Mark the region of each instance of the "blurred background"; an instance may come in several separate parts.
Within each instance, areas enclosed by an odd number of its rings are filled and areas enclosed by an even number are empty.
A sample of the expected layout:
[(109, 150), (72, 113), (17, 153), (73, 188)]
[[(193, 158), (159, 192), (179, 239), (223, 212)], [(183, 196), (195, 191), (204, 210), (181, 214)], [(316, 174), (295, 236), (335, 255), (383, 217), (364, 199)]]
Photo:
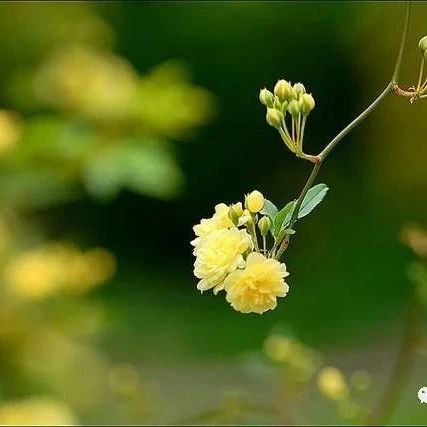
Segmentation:
[[(306, 131), (305, 148), (315, 154), (344, 126), (368, 105), (390, 80), (399, 43), (404, 11), (403, 2), (173, 2), (21, 3), (0, 3), (0, 424), (130, 424), (229, 423), (354, 424), (376, 409), (393, 370), (405, 329), (407, 307), (415, 286), (427, 286), (422, 263), (425, 234), (413, 231), (404, 240), (414, 251), (401, 244), (401, 230), (408, 222), (427, 226), (426, 167), (427, 102), (410, 103), (392, 95), (336, 148), (318, 178), (331, 188), (325, 201), (307, 221), (302, 221), (286, 254), (290, 291), (275, 311), (260, 316), (235, 313), (224, 300), (207, 293), (200, 297), (192, 271), (192, 226), (212, 214), (215, 203), (240, 201), (244, 194), (256, 188), (280, 206), (297, 196), (310, 171), (310, 165), (289, 155), (275, 131), (265, 123), (264, 109), (257, 99), (260, 88), (272, 88), (278, 78), (303, 82), (317, 101)], [(427, 423), (426, 407), (418, 402), (417, 389), (427, 384), (426, 351), (421, 319), (418, 323), (419, 339), (389, 422), (416, 424)], [(417, 83), (420, 55), (417, 44), (426, 31), (427, 3), (415, 3), (402, 72), (402, 87)]]

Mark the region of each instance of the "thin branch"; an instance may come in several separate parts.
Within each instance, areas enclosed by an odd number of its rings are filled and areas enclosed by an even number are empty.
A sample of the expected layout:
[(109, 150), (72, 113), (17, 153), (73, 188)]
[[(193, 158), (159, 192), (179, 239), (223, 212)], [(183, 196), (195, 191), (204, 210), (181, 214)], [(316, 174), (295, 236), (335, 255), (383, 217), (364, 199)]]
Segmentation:
[(409, 26), (411, 10), (411, 2), (407, 0), (406, 4), (405, 15), (405, 19), (403, 31), (398, 55), (396, 61), (391, 81), (393, 84), (397, 84), (398, 82), (401, 67), (403, 56), (404, 50), (406, 43), (407, 35)]
[(391, 81), (387, 86), (367, 108), (348, 125), (334, 137), (331, 141), (323, 150), (319, 155), (319, 156), (323, 162), (329, 154), (335, 147), (348, 133), (362, 122), (378, 105), (391, 91), (393, 87)]
[[(406, 5), (404, 25), (403, 29), (398, 53), (391, 80), (384, 89), (369, 106), (331, 140), (318, 156), (312, 156), (316, 161), (312, 171), (306, 183), (297, 200), (290, 222), (290, 228), (292, 228), (298, 218), (299, 210), (301, 206), (302, 202), (310, 187), (314, 182), (323, 163), (326, 158), (342, 139), (353, 129), (357, 126), (380, 104), (383, 99), (397, 87), (404, 50), (406, 43), (407, 36), (410, 19), (410, 12), (411, 2), (407, 0)], [(281, 243), (276, 257), (278, 260), (289, 244), (290, 235), (287, 235)]]

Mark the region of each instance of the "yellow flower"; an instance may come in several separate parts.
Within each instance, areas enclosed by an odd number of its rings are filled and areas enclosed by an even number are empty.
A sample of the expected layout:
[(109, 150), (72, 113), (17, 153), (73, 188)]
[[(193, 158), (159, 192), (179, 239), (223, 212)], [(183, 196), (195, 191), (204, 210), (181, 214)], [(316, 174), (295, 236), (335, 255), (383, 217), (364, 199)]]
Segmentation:
[(331, 367), (325, 367), (319, 372), (317, 380), (317, 384), (320, 392), (327, 398), (333, 400), (342, 400), (348, 397), (348, 388), (344, 376), (337, 368)]
[(244, 262), (243, 253), (252, 247), (252, 241), (250, 235), (244, 230), (238, 230), (237, 228), (217, 230), (210, 233), (208, 238), (203, 239), (197, 248), (197, 257), (194, 266), (194, 273), (197, 278), (201, 279), (196, 287), (202, 292), (212, 288), (215, 295), (224, 288), (223, 282), (227, 275), (240, 267), (244, 267)]
[[(227, 229), (234, 226), (231, 220), (228, 215), (229, 211), (229, 206), (223, 203), (215, 205), (215, 211), (214, 215), (210, 218), (206, 219), (202, 219), (201, 222), (193, 227), (194, 232), (197, 237), (190, 243), (194, 246), (197, 247), (203, 238), (208, 236), (212, 232), (222, 229)], [(241, 203), (236, 203), (233, 207), (241, 210)]]
[(103, 249), (94, 249), (83, 252), (73, 245), (62, 243), (50, 243), (35, 249), (27, 251), (12, 258), (6, 266), (5, 275), (10, 290), (14, 295), (30, 299), (39, 300), (49, 297), (62, 291), (74, 294), (81, 294), (111, 278), (115, 270), (115, 259), (109, 252)]
[(264, 197), (259, 191), (255, 190), (246, 196), (246, 207), (250, 212), (255, 213), (261, 211), (264, 205), (265, 201)]
[(12, 149), (16, 144), (20, 137), (22, 132), (20, 119), (16, 113), (9, 111), (4, 110), (0, 110), (0, 154), (3, 154)]
[(263, 255), (255, 252), (248, 255), (245, 270), (238, 270), (230, 274), (225, 281), (224, 286), (227, 293), (226, 299), (231, 304), (234, 309), (243, 313), (249, 313), (251, 312), (261, 314), (276, 307), (277, 303), (276, 297), (285, 297), (289, 289), (284, 280), (289, 274), (286, 270), (286, 266), (273, 259), (268, 259)]
[(30, 397), (22, 400), (6, 401), (0, 406), (0, 423), (3, 425), (76, 425), (77, 421), (69, 408), (63, 403), (47, 397)]

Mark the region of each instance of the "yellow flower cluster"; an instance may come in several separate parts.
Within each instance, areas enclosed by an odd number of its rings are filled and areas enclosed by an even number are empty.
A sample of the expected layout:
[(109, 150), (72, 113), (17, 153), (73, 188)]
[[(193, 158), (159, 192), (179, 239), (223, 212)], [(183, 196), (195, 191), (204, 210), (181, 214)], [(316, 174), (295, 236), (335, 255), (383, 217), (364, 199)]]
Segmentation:
[(49, 244), (33, 250), (28, 251), (12, 259), (6, 267), (5, 275), (8, 283), (10, 292), (21, 297), (35, 300), (42, 299), (61, 292), (76, 294), (81, 294), (109, 279), (113, 275), (115, 268), (115, 259), (109, 252), (103, 249), (93, 249), (83, 252), (70, 244), (59, 244)]
[(199, 280), (197, 287), (201, 292), (211, 289), (215, 295), (225, 289), (227, 302), (236, 310), (243, 313), (256, 313), (261, 314), (276, 307), (277, 303), (277, 298), (286, 296), (289, 288), (284, 279), (289, 275), (284, 264), (272, 257), (265, 247), (260, 250), (256, 228), (256, 223), (265, 239), (265, 225), (261, 226), (258, 217), (264, 206), (265, 200), (262, 194), (258, 191), (253, 191), (245, 197), (245, 209), (240, 202), (229, 206), (223, 203), (216, 205), (215, 212), (211, 218), (205, 219), (193, 227), (196, 237), (191, 243), (194, 247), (193, 254), (197, 257), (194, 266), (194, 274)]

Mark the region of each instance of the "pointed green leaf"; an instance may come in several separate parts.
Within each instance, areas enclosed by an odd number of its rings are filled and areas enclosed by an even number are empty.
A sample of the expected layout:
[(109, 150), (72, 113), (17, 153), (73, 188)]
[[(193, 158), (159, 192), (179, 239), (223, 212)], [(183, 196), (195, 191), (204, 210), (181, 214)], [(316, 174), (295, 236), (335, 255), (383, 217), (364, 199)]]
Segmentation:
[(289, 222), (296, 202), (294, 201), (290, 201), (284, 208), (279, 211), (275, 217), (273, 222), (273, 226), (272, 230), (273, 236), (277, 237), (279, 234), (282, 228), (286, 226)]
[(267, 199), (265, 199), (264, 207), (263, 208), (260, 212), (261, 214), (266, 215), (273, 221), (275, 216), (277, 215), (278, 211), (277, 207), (269, 200)]
[(309, 214), (324, 198), (329, 188), (328, 189), (327, 185), (322, 183), (323, 184), (318, 184), (309, 189), (301, 204), (298, 214), (298, 219), (302, 218)]

